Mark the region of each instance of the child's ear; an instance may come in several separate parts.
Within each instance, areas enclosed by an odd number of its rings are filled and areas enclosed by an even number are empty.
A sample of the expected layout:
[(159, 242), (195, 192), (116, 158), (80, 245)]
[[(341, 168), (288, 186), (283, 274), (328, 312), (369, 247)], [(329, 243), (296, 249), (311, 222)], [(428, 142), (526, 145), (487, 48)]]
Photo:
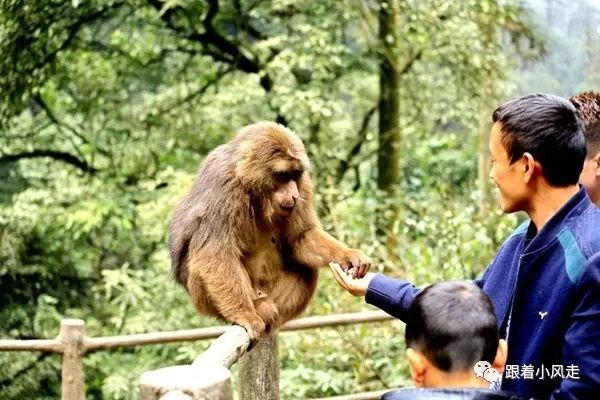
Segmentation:
[(491, 366), (499, 372), (503, 374), (505, 367), (507, 359), (507, 343), (504, 339), (500, 339), (498, 343), (497, 353), (493, 362)]
[(407, 348), (406, 353), (411, 374), (415, 386), (420, 388), (424, 386), (425, 375), (427, 368), (427, 364), (425, 361), (424, 355), (420, 352), (411, 348)]

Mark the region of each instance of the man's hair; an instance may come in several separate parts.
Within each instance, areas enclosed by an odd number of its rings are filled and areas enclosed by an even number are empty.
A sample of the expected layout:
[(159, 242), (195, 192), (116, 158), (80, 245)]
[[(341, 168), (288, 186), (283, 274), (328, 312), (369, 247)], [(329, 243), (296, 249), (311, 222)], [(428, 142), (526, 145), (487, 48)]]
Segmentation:
[(418, 293), (411, 304), (406, 321), (405, 338), (407, 347), (420, 351), (435, 366), (442, 371), (451, 372), (471, 370), (477, 361), (487, 361), (492, 363), (496, 355), (499, 340), (496, 319), (493, 305), (488, 296), (477, 285), (467, 281), (451, 281), (433, 284)]
[(508, 154), (511, 164), (517, 160), (526, 152), (530, 153), (537, 162), (541, 163), (543, 175), (550, 185), (560, 187), (576, 184), (582, 169), (586, 153), (585, 139), (583, 133), (583, 126), (575, 108), (567, 99), (549, 94), (531, 94), (505, 103), (496, 109), (493, 114), (493, 122), (501, 124), (502, 142)]
[(586, 140), (588, 157), (594, 157), (600, 150), (600, 92), (590, 92), (584, 92), (570, 98), (571, 103), (575, 106), (584, 125), (584, 133)]

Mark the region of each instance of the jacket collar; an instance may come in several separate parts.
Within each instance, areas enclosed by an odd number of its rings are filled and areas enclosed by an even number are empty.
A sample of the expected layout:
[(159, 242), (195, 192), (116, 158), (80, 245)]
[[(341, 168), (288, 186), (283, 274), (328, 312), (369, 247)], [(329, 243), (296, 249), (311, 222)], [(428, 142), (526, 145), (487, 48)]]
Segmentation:
[[(592, 204), (584, 188), (580, 185), (579, 191), (572, 196), (546, 223), (537, 234), (525, 248), (524, 255), (536, 252), (544, 248), (552, 241), (553, 241), (564, 227), (566, 222), (571, 218), (580, 214)], [(531, 219), (528, 226), (527, 233), (524, 237), (524, 240), (536, 229)]]

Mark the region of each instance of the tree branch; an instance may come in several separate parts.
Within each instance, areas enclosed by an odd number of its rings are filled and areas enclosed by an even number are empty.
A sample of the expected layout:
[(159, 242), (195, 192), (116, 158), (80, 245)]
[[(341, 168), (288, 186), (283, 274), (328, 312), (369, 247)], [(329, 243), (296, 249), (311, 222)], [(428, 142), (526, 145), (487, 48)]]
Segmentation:
[[(250, 55), (244, 54), (250, 52), (218, 32), (213, 23), (220, 9), (218, 0), (207, 0), (208, 5), (208, 9), (201, 23), (205, 32), (190, 31), (178, 25), (175, 20), (177, 12), (182, 12), (186, 9), (180, 6), (177, 6), (165, 9), (163, 1), (157, 0), (147, 0), (149, 5), (158, 11), (160, 19), (166, 24), (166, 26), (178, 35), (192, 42), (202, 45), (202, 53), (211, 57), (215, 60), (225, 63), (242, 72), (258, 74), (263, 68), (256, 55)], [(260, 77), (260, 85), (267, 93), (271, 92), (273, 85), (273, 81), (269, 74), (264, 73)], [(276, 121), (287, 126), (288, 121), (277, 108), (270, 106), (276, 113)], [(268, 58), (271, 59), (280, 51), (274, 49)], [(259, 36), (259, 31), (254, 33)]]
[(262, 40), (266, 39), (265, 35), (261, 32), (256, 29), (251, 23), (248, 17), (247, 13), (245, 13), (241, 4), (241, 0), (233, 0), (233, 5), (238, 17), (241, 21), (240, 28), (255, 38)]
[[(174, 18), (177, 11), (184, 9), (179, 6), (163, 10), (164, 4), (159, 0), (148, 0), (149, 4), (161, 13), (160, 17), (170, 29), (183, 36), (188, 40), (202, 44), (204, 48), (204, 52), (218, 61), (225, 62), (246, 73), (258, 73), (262, 68), (255, 56), (251, 58), (245, 54), (241, 47), (238, 46), (217, 31), (213, 24), (215, 18), (219, 11), (219, 4), (218, 0), (208, 0), (208, 9), (206, 14), (202, 21), (204, 32), (186, 32), (175, 24)], [(266, 92), (270, 92), (272, 88), (272, 79), (267, 75), (260, 78), (260, 84)]]
[(399, 76), (401, 76), (407, 73), (412, 67), (414, 63), (420, 59), (423, 53), (423, 50), (419, 50), (416, 54), (412, 54), (410, 58), (398, 72)]
[(34, 151), (5, 155), (0, 157), (0, 164), (3, 163), (14, 162), (22, 159), (47, 157), (56, 160), (61, 161), (74, 166), (85, 172), (92, 174), (96, 173), (98, 170), (89, 165), (86, 161), (82, 160), (71, 154), (65, 152), (50, 150), (34, 150)]
[(149, 116), (155, 118), (159, 117), (168, 112), (176, 108), (181, 106), (186, 103), (203, 94), (211, 87), (217, 83), (226, 75), (232, 72), (233, 68), (228, 68), (218, 72), (213, 78), (208, 81), (202, 86), (196, 90), (179, 100), (172, 104), (167, 107), (162, 108), (153, 113), (147, 115), (145, 119), (146, 124), (148, 122)]
[[(89, 144), (89, 140), (76, 129), (72, 126), (64, 122), (59, 119), (54, 111), (50, 106), (39, 93), (34, 95), (33, 99), (44, 111), (52, 123), (56, 125), (61, 133), (64, 128), (77, 138), (83, 143)], [(101, 154), (109, 158), (112, 156), (110, 152), (97, 146), (93, 147)], [(79, 150), (76, 145), (71, 139), (70, 141), (74, 148), (77, 152), (80, 157), (83, 157), (83, 155)]]
[(53, 62), (59, 52), (68, 47), (72, 42), (83, 25), (87, 23), (92, 22), (102, 17), (110, 11), (120, 7), (125, 3), (115, 3), (104, 9), (96, 11), (79, 19), (67, 28), (68, 34), (64, 42), (54, 50), (50, 52), (42, 59), (34, 65), (33, 69), (34, 71)]
[(362, 146), (366, 138), (367, 131), (369, 123), (371, 119), (378, 107), (379, 106), (375, 105), (367, 111), (363, 118), (361, 126), (358, 132), (358, 137), (357, 141), (351, 149), (346, 157), (341, 160), (339, 165), (337, 169), (336, 180), (336, 184), (340, 183), (350, 166), (352, 161), (360, 152)]

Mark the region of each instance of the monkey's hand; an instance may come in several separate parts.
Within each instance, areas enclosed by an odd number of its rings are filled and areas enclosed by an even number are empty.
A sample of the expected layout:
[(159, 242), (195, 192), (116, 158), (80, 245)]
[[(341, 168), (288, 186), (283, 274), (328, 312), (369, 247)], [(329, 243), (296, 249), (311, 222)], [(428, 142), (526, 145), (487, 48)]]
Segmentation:
[(371, 267), (373, 262), (370, 258), (360, 251), (355, 249), (350, 249), (344, 253), (340, 260), (334, 260), (334, 262), (338, 263), (341, 267), (347, 274), (353, 278), (360, 278), (364, 277)]
[(253, 301), (257, 313), (262, 320), (266, 326), (266, 331), (269, 332), (274, 329), (278, 328), (280, 323), (280, 319), (278, 310), (273, 300), (261, 291), (257, 291), (258, 297)]

